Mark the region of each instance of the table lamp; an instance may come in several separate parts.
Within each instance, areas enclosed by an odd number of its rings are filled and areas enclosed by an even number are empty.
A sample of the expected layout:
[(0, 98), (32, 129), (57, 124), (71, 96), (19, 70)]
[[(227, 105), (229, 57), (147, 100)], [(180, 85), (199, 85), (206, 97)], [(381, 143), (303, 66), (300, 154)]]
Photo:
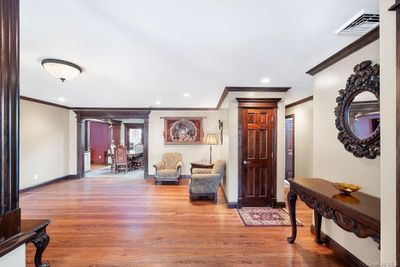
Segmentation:
[(204, 144), (209, 145), (210, 145), (210, 164), (212, 164), (212, 145), (217, 145), (218, 143), (218, 139), (217, 134), (211, 133), (210, 134), (206, 134), (204, 138)]

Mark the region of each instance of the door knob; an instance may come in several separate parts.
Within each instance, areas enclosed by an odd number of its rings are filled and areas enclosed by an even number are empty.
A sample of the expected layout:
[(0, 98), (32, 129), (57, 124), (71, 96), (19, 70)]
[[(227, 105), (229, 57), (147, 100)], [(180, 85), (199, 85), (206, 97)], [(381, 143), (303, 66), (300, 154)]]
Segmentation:
[(243, 165), (247, 165), (249, 162), (245, 160), (243, 161)]

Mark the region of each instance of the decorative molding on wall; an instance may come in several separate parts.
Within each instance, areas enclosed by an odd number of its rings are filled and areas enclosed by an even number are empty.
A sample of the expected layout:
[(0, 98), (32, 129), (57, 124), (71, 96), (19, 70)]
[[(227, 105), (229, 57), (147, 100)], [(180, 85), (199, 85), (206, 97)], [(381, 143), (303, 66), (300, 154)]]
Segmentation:
[(20, 193), (28, 192), (33, 190), (47, 186), (51, 184), (59, 183), (66, 180), (73, 179), (77, 179), (77, 176), (75, 175), (66, 175), (56, 178), (52, 179), (43, 183), (26, 188), (22, 189), (19, 190)]
[(307, 71), (306, 74), (314, 75), (336, 63), (346, 57), (366, 46), (371, 43), (379, 39), (379, 27), (377, 27), (352, 43), (333, 55), (328, 58), (319, 64)]
[[(332, 250), (336, 255), (339, 259), (340, 258), (350, 266), (366, 267), (369, 266), (365, 264), (355, 256), (343, 247), (330, 237), (324, 233), (322, 231), (321, 234), (321, 238), (324, 242), (326, 246)], [(312, 234), (315, 235), (315, 226), (311, 224), (311, 229), (310, 229)]]
[(229, 93), (230, 92), (286, 92), (292, 87), (225, 87), (216, 107), (195, 108), (189, 107), (168, 107), (162, 108), (164, 107), (156, 108), (158, 107), (138, 108), (121, 108), (99, 107), (72, 107), (61, 105), (54, 103), (32, 98), (23, 96), (20, 97), (20, 99), (52, 106), (58, 107), (75, 111), (85, 111), (89, 112), (100, 111), (136, 111), (194, 111), (211, 111), (218, 110)]
[(225, 99), (229, 93), (230, 92), (286, 92), (292, 87), (225, 87), (221, 96), (215, 109), (218, 110), (221, 106)]
[(41, 100), (24, 96), (20, 96), (20, 100), (30, 101), (31, 102), (38, 103), (55, 107), (66, 109), (70, 109), (71, 108), (67, 106), (54, 103)]
[(293, 107), (313, 100), (313, 96), (309, 96), (309, 97), (304, 98), (300, 100), (294, 102), (285, 106), (285, 109), (288, 109)]

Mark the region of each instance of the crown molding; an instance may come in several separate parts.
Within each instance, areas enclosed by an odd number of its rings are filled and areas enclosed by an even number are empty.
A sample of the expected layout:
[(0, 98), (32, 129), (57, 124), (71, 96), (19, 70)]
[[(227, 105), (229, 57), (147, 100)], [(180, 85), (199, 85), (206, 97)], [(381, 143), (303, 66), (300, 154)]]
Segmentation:
[(322, 62), (309, 70), (305, 73), (313, 76), (315, 76), (314, 75), (331, 66), (346, 57), (361, 49), (371, 43), (379, 39), (379, 26), (378, 26), (355, 41), (338, 52), (326, 59)]
[(225, 87), (222, 93), (217, 105), (215, 109), (218, 110), (221, 106), (225, 99), (229, 93), (230, 92), (286, 92), (292, 87), (237, 87), (231, 86), (229, 87)]
[(300, 100), (294, 102), (285, 106), (285, 109), (291, 108), (298, 105), (302, 104), (306, 102), (311, 101), (313, 100), (313, 96), (311, 94), (311, 96), (304, 98)]

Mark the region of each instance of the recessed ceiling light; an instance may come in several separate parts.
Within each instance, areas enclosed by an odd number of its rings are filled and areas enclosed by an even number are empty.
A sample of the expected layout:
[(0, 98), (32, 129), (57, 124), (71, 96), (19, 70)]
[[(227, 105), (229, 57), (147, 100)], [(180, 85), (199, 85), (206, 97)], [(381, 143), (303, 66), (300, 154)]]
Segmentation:
[(264, 77), (261, 81), (261, 83), (270, 83), (271, 81), (271, 79), (267, 77), (265, 79)]
[(65, 98), (61, 97), (60, 96), (57, 100), (60, 102), (65, 102), (66, 101)]
[(157, 100), (156, 103), (156, 105), (161, 105), (161, 101), (159, 100)]
[(182, 95), (185, 97), (190, 97), (190, 94), (186, 92)]

